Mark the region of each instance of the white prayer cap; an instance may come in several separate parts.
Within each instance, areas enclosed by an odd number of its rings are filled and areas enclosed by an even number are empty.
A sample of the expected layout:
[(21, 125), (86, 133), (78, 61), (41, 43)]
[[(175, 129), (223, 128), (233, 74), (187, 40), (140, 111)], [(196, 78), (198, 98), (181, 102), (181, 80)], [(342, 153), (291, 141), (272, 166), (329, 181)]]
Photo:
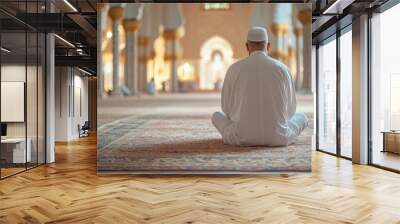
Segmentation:
[(253, 27), (248, 31), (247, 40), (247, 41), (254, 42), (268, 42), (268, 37), (266, 29), (262, 27)]

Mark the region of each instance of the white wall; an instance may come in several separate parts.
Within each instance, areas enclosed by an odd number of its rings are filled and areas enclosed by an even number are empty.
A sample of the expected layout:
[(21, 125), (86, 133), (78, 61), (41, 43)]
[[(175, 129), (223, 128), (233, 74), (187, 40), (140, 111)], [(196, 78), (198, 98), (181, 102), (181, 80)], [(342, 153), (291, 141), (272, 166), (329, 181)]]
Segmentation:
[(69, 94), (68, 96), (69, 91), (70, 79), (69, 68), (65, 67), (56, 67), (55, 70), (55, 141), (65, 141), (69, 139), (68, 132), (69, 134), (69, 126), (68, 122), (69, 112)]
[[(1, 68), (1, 81), (11, 81), (26, 82), (25, 78), (26, 74), (26, 68), (29, 75), (33, 72), (36, 72), (36, 67), (30, 66), (26, 67), (25, 65), (2, 65)], [(26, 122), (7, 122), (7, 136), (10, 137), (25, 137), (25, 130)], [(27, 95), (29, 98), (36, 97), (36, 90), (33, 92), (28, 92)], [(33, 114), (28, 114), (28, 121), (30, 121), (34, 120), (31, 116)], [(32, 101), (32, 99), (27, 99), (28, 103)], [(7, 108), (1, 108), (1, 110), (7, 110)], [(27, 126), (31, 128), (32, 125)], [(35, 121), (36, 121), (36, 117), (35, 117)]]
[[(2, 65), (1, 68), (1, 81), (14, 81), (25, 82), (26, 69), (25, 65)], [(25, 135), (25, 122), (10, 122), (12, 123), (7, 123), (7, 133), (8, 137), (24, 137)], [(8, 108), (1, 108), (1, 110), (5, 110)], [(32, 69), (32, 67), (28, 67), (28, 70)]]
[(55, 109), (55, 126), (56, 131), (55, 136), (55, 141), (70, 141), (79, 137), (78, 124), (82, 126), (88, 119), (88, 78), (75, 68), (67, 67), (56, 67), (56, 78)]
[[(3, 64), (1, 67), (1, 82), (24, 82), (26, 85), (26, 102), (23, 102), (24, 106), (18, 109), (23, 113), (26, 113), (26, 120), (19, 122), (7, 122), (7, 137), (12, 138), (19, 138), (27, 136), (31, 143), (30, 147), (32, 152), (32, 161), (36, 162), (36, 158), (39, 159), (38, 163), (44, 163), (45, 138), (45, 127), (44, 102), (45, 98), (44, 81), (44, 74), (41, 66), (25, 66), (25, 64)], [(13, 113), (13, 111), (6, 111), (9, 110), (13, 110), (13, 108), (4, 106), (0, 109), (4, 112)], [(24, 90), (19, 90), (22, 94), (24, 94)], [(2, 98), (7, 97), (7, 95), (2, 95)], [(37, 157), (37, 153), (40, 155)], [(50, 162), (53, 160), (47, 160)]]

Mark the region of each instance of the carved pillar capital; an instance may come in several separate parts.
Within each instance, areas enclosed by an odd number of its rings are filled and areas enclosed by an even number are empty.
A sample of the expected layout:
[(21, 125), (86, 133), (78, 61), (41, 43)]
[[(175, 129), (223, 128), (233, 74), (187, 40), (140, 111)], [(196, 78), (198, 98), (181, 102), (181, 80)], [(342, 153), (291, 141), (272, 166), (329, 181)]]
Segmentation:
[(289, 30), (289, 25), (287, 24), (279, 24), (275, 23), (271, 25), (271, 31), (274, 35), (279, 36), (284, 36), (288, 34)]
[(174, 61), (178, 60), (181, 56), (179, 52), (178, 54), (177, 52), (175, 53), (166, 53), (164, 56), (164, 60), (167, 61)]
[(141, 24), (141, 22), (135, 19), (125, 19), (123, 22), (123, 26), (125, 30), (127, 33), (130, 32), (135, 32), (140, 28)]
[(177, 40), (181, 38), (182, 36), (183, 38), (184, 32), (183, 28), (177, 28), (179, 29), (169, 30), (164, 30), (162, 35), (165, 40)]
[(123, 18), (124, 12), (124, 8), (122, 7), (111, 7), (108, 12), (108, 14), (113, 21), (119, 21)]
[(96, 6), (98, 12), (102, 11), (106, 8), (107, 4), (102, 3), (98, 3)]
[(295, 35), (297, 38), (298, 38), (302, 36), (303, 36), (303, 29), (300, 27), (296, 27), (296, 29), (295, 27), (293, 31)]
[(310, 24), (312, 19), (312, 13), (310, 9), (304, 9), (300, 11), (299, 12), (297, 16), (298, 19), (303, 25)]

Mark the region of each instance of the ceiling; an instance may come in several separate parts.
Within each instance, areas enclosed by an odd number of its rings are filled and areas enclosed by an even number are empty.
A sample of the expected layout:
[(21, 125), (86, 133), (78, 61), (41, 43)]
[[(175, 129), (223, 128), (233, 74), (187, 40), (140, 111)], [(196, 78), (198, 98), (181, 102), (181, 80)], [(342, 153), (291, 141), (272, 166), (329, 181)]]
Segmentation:
[(342, 28), (350, 24), (351, 24), (352, 18), (366, 12), (372, 11), (389, 1), (387, 0), (311, 0), (313, 5), (312, 20), (312, 29), (313, 43), (317, 43), (322, 39), (324, 39), (329, 36), (336, 32), (337, 28), (341, 29)]
[[(96, 0), (49, 0), (47, 6), (45, 0), (0, 0), (0, 28), (2, 32), (2, 45), (11, 50), (7, 55), (10, 60), (17, 61), (23, 59), (26, 54), (30, 58), (35, 55), (37, 49), (35, 45), (30, 43), (31, 36), (28, 32), (38, 33), (51, 32), (56, 34), (55, 43), (56, 65), (61, 65), (78, 66), (94, 74), (96, 73), (96, 49), (97, 45), (96, 38), (97, 15), (96, 8)], [(20, 35), (27, 31), (28, 35)], [(25, 36), (28, 41), (26, 45), (25, 41)]]
[[(14, 48), (16, 53), (26, 54), (25, 50), (25, 40), (17, 37), (16, 33), (27, 30), (43, 32), (54, 32), (59, 35), (62, 39), (56, 38), (55, 42), (56, 46), (56, 63), (62, 65), (72, 61), (77, 66), (83, 66), (95, 73), (96, 69), (96, 46), (97, 48), (96, 33), (97, 20), (96, 5), (97, 2), (112, 2), (115, 0), (50, 0), (50, 4), (46, 7), (45, 0), (0, 0), (0, 27), (3, 33), (11, 33), (4, 36), (3, 46), (7, 42), (9, 48)], [(320, 36), (327, 35), (335, 30), (334, 26), (340, 21), (349, 20), (351, 23), (351, 18), (361, 13), (378, 7), (389, 0), (294, 0), (290, 1), (276, 0), (271, 0), (267, 2), (285, 2), (298, 3), (305, 2), (312, 3), (312, 24), (313, 40)], [(32, 50), (30, 49), (33, 44), (28, 44), (27, 51), (29, 55)], [(74, 47), (62, 40), (63, 39), (74, 45)], [(53, 13), (48, 13), (51, 7)], [(257, 0), (252, 2), (266, 2)], [(165, 2), (163, 1), (151, 1), (154, 2)], [(134, 2), (128, 0), (124, 2)]]

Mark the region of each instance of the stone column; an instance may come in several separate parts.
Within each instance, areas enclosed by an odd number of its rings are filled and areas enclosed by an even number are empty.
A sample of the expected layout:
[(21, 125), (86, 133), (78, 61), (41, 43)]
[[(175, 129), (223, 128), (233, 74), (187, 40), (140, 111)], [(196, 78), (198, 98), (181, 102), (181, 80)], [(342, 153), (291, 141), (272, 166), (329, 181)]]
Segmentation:
[(142, 3), (131, 3), (126, 6), (125, 20), (124, 18), (123, 25), (125, 30), (126, 36), (126, 41), (125, 52), (126, 56), (125, 67), (125, 79), (131, 95), (136, 95), (139, 93), (138, 88), (138, 31), (141, 25), (141, 21), (140, 20), (142, 16)]
[(255, 3), (255, 7), (253, 9), (252, 14), (250, 20), (250, 26), (252, 27), (256, 26), (265, 28), (266, 30), (267, 28), (267, 20), (268, 22), (267, 16), (269, 13), (269, 7), (265, 7), (268, 5), (264, 3)]
[(98, 86), (97, 91), (100, 98), (104, 96), (104, 81), (103, 62), (102, 45), (103, 39), (103, 35), (104, 29), (106, 25), (106, 4), (102, 4), (101, 3), (97, 4), (97, 68)]
[[(290, 43), (287, 48), (288, 48), (287, 53), (287, 64), (289, 68), (289, 70), (291, 73), (292, 77), (296, 75), (294, 72), (295, 60), (295, 50), (294, 48)], [(294, 82), (296, 81), (294, 80), (293, 80)], [(296, 77), (297, 79), (297, 76)]]
[(291, 23), (292, 7), (290, 4), (278, 4), (273, 6), (274, 8), (272, 18), (272, 23), (270, 27), (271, 32), (273, 41), (272, 46), (271, 56), (281, 61), (286, 64), (288, 64), (288, 36)]
[(297, 19), (299, 11), (300, 10), (304, 8), (299, 5), (295, 4), (293, 4), (293, 12), (292, 16), (293, 32), (294, 36), (293, 37), (293, 41), (295, 44), (295, 78), (294, 82), (296, 90), (298, 90), (301, 88), (303, 77), (303, 70), (302, 72), (303, 66), (302, 52), (303, 50), (303, 28), (301, 22)]
[(178, 86), (177, 67), (177, 61), (178, 59), (181, 55), (181, 51), (179, 43), (179, 39), (181, 35), (179, 30), (164, 30), (163, 34), (164, 40), (165, 38), (166, 49), (164, 59), (170, 63), (171, 67), (171, 92), (178, 92)]
[(140, 26), (140, 21), (133, 19), (125, 19), (123, 23), (124, 29), (125, 29), (126, 39), (125, 51), (126, 57), (125, 68), (125, 72), (126, 76), (125, 77), (126, 83), (132, 95), (138, 94), (138, 53), (137, 44), (138, 34), (137, 32)]
[(139, 91), (144, 92), (146, 92), (147, 80), (147, 63), (149, 59), (149, 37), (145, 36), (139, 36), (138, 42), (139, 52)]
[(311, 9), (307, 8), (300, 10), (297, 16), (300, 22), (302, 23), (303, 27), (303, 34), (305, 38), (303, 38), (303, 74), (301, 84), (301, 89), (306, 92), (311, 92), (311, 38), (311, 24), (312, 14)]
[(139, 31), (138, 45), (139, 55), (139, 91), (146, 92), (147, 82), (147, 68), (148, 60), (150, 52), (150, 38), (152, 31), (153, 20), (155, 20), (152, 15), (157, 13), (155, 7), (154, 9), (154, 4), (148, 3), (143, 6), (143, 25)]
[(112, 37), (113, 59), (113, 84), (112, 95), (119, 95), (121, 94), (119, 84), (119, 78), (120, 74), (119, 67), (119, 60), (120, 62), (119, 53), (120, 53), (119, 48), (120, 41), (119, 40), (119, 28), (124, 12), (124, 8), (120, 6), (116, 5), (111, 5), (111, 7), (108, 12), (110, 17), (112, 20)]
[[(54, 33), (47, 33), (46, 36), (46, 65), (45, 63), (46, 69), (46, 159), (45, 163), (51, 163), (55, 162), (55, 101), (55, 42)], [(46, 1), (46, 12), (50, 13), (54, 12), (54, 5), (49, 2), (51, 1)]]
[(155, 41), (159, 38), (160, 34), (160, 26), (162, 23), (163, 18), (162, 14), (163, 10), (163, 6), (162, 4), (158, 4), (150, 3), (151, 5), (151, 13), (152, 13), (150, 17), (151, 18), (149, 26), (148, 35), (149, 36), (147, 49), (148, 51), (148, 56), (147, 61), (153, 60), (153, 64), (152, 74), (148, 74), (149, 76), (153, 78), (157, 81), (157, 77), (155, 75), (155, 61), (154, 61), (156, 54), (154, 47)]
[(287, 35), (289, 30), (289, 26), (287, 24), (283, 24), (274, 23), (271, 27), (271, 31), (274, 36), (275, 34), (276, 40), (276, 45), (274, 49), (271, 53), (271, 56), (284, 63), (287, 64), (287, 47), (285, 42), (285, 38), (287, 38)]
[(183, 36), (184, 32), (183, 27), (183, 19), (181, 11), (177, 3), (165, 3), (164, 6), (163, 21), (164, 19), (164, 30), (163, 35), (165, 42), (166, 49), (165, 50), (165, 60), (170, 62), (171, 68), (171, 92), (178, 92), (178, 88), (177, 65), (177, 61), (181, 54), (181, 49), (179, 43), (179, 39)]
[(294, 29), (295, 39), (295, 43), (296, 47), (295, 50), (295, 54), (296, 60), (295, 58), (296, 68), (296, 78), (295, 83), (296, 89), (300, 89), (302, 85), (303, 76), (302, 69), (303, 65), (302, 67), (303, 62), (302, 55), (303, 48), (302, 47), (302, 42), (303, 34), (302, 27), (295, 27)]

